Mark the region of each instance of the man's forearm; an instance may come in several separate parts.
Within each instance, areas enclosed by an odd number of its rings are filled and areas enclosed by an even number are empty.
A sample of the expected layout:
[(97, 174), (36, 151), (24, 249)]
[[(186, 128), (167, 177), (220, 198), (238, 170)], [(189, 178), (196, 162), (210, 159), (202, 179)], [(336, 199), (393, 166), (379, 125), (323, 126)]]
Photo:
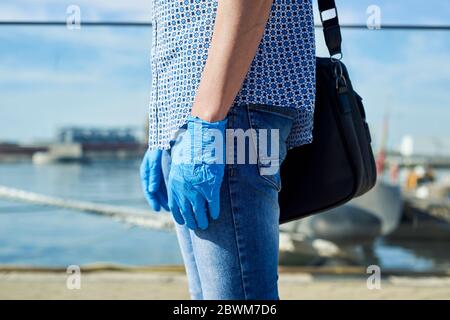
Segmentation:
[(273, 0), (219, 0), (213, 35), (206, 63), (196, 95), (192, 110), (193, 115), (210, 122), (221, 120), (225, 118), (237, 94), (241, 87), (262, 38), (269, 15)]

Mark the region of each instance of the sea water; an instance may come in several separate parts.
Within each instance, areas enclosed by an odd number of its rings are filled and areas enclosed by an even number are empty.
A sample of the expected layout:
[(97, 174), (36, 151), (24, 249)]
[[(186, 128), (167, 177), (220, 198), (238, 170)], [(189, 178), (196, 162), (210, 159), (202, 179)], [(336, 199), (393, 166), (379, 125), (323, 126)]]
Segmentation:
[[(0, 265), (62, 266), (98, 263), (108, 263), (128, 265), (158, 265), (183, 264), (175, 233), (138, 227), (132, 227), (106, 217), (91, 215), (87, 213), (29, 204), (0, 199)], [(139, 173), (139, 159), (127, 160), (96, 161), (89, 164), (56, 164), (37, 166), (29, 162), (0, 164), (0, 185), (63, 198), (113, 205), (141, 208), (148, 208), (140, 188)], [(450, 257), (445, 243), (419, 243), (420, 247), (387, 244), (384, 239), (377, 239), (373, 246), (373, 254), (380, 267), (416, 270), (431, 270), (435, 268), (449, 265)]]

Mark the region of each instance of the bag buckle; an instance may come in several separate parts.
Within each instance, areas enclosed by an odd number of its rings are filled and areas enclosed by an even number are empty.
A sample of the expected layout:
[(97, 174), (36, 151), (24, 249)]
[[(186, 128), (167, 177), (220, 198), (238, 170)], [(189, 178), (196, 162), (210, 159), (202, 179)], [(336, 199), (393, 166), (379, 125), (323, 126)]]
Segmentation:
[(334, 64), (333, 73), (334, 71), (334, 76), (336, 80), (336, 90), (338, 90), (340, 86), (341, 83), (343, 87), (347, 87), (347, 82), (345, 77), (344, 74), (342, 66), (340, 62), (334, 58), (332, 58), (332, 60)]

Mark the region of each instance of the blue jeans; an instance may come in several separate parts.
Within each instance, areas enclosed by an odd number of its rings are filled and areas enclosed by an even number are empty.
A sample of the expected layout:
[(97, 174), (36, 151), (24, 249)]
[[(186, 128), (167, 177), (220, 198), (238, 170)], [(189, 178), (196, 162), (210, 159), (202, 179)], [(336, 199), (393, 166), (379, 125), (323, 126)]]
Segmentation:
[[(281, 185), (279, 169), (276, 174), (267, 175), (261, 174), (266, 163), (258, 155), (256, 163), (237, 164), (236, 160), (226, 166), (224, 178), (221, 188), (220, 215), (217, 220), (212, 221), (206, 230), (190, 230), (186, 226), (176, 224), (176, 231), (187, 274), (191, 299), (259, 299), (278, 299), (278, 284), (279, 215), (278, 196)], [(258, 129), (279, 129), (279, 159), (281, 163), (286, 154), (286, 142), (296, 113), (294, 109), (260, 105), (233, 106), (228, 115), (228, 129), (254, 129), (259, 134)], [(170, 154), (166, 150), (163, 155), (163, 171), (166, 182), (170, 171)], [(252, 148), (255, 138), (247, 138), (248, 148)]]

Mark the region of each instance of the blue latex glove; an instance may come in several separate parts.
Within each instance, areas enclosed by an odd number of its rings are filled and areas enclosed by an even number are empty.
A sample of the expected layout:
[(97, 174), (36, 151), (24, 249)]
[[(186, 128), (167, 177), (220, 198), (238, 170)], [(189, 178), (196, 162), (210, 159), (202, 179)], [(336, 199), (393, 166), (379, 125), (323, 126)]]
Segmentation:
[(182, 224), (186, 223), (187, 227), (194, 230), (198, 227), (204, 230), (208, 225), (208, 215), (213, 219), (218, 219), (220, 211), (220, 190), (223, 178), (225, 167), (225, 129), (227, 120), (210, 123), (199, 118), (191, 116), (187, 121), (186, 130), (180, 134), (172, 147), (172, 160), (168, 183), (168, 192), (169, 206), (177, 223)]
[(151, 151), (147, 150), (142, 161), (140, 168), (141, 185), (145, 196), (149, 204), (155, 212), (159, 212), (162, 207), (169, 212), (167, 191), (163, 176), (161, 160), (162, 156), (162, 150), (155, 150)]

